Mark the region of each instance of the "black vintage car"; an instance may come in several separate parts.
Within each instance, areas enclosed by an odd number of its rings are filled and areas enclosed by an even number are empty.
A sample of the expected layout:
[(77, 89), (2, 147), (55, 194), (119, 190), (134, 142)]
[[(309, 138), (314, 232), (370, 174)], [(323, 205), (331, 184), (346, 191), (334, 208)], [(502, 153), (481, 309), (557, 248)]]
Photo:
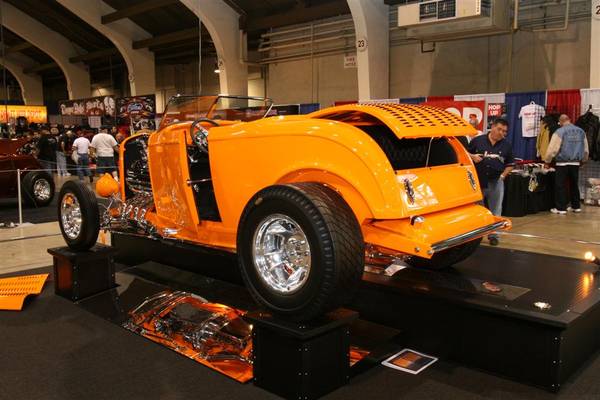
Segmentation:
[(54, 181), (51, 175), (47, 172), (43, 171), (39, 171), (42, 167), (36, 158), (30, 154), (22, 154), (21, 150), (26, 144), (26, 139), (0, 139), (0, 198), (13, 198), (18, 196), (17, 170), (21, 170), (21, 183), (22, 197), (25, 202), (30, 205), (39, 207), (48, 205), (54, 197), (55, 187)]

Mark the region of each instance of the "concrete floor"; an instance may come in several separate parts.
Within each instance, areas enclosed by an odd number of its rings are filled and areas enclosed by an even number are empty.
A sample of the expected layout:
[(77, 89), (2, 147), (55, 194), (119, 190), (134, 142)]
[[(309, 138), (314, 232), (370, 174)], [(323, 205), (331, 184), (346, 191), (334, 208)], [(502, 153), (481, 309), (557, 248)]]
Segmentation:
[[(555, 215), (548, 212), (544, 212), (519, 218), (513, 218), (513, 229), (501, 236), (500, 247), (511, 249), (577, 258), (582, 258), (585, 251), (591, 251), (600, 255), (600, 207), (585, 206), (581, 214), (569, 213), (565, 216)], [(47, 252), (47, 248), (63, 246), (64, 242), (57, 222), (27, 225), (21, 227), (0, 229), (0, 274), (50, 265), (52, 264), (52, 258)], [(74, 177), (57, 179), (57, 187), (61, 186), (65, 179), (77, 179)], [(105, 241), (110, 240), (106, 234)], [(484, 246), (488, 242), (484, 240)]]

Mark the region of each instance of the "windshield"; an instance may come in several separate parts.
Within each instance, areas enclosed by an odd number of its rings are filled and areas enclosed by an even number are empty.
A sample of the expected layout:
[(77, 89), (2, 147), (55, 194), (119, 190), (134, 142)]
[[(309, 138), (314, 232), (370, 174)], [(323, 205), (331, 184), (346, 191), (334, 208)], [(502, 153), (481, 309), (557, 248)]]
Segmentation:
[(160, 125), (159, 130), (170, 124), (189, 121), (191, 122), (203, 117), (215, 120), (241, 121), (246, 122), (262, 118), (266, 116), (272, 105), (272, 101), (269, 99), (246, 97), (224, 96), (178, 96), (171, 98), (166, 108)]

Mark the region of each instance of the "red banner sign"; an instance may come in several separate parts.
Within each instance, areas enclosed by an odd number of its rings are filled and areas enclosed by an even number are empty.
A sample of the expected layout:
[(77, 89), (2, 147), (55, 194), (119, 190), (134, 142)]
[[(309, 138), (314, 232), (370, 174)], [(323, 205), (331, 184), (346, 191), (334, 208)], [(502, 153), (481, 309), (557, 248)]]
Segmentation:
[(478, 131), (478, 135), (482, 133), (484, 129), (485, 118), (488, 110), (486, 108), (486, 102), (482, 100), (483, 101), (429, 101), (422, 104), (424, 105), (433, 106), (441, 108), (460, 116), (471, 124)]

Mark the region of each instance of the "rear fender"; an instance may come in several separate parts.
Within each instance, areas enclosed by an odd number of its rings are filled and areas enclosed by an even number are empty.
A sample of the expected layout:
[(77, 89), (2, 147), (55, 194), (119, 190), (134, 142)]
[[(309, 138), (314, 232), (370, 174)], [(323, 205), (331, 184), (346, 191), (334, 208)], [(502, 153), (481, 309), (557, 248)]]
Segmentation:
[(308, 169), (294, 172), (283, 177), (276, 183), (281, 184), (303, 182), (316, 182), (321, 183), (331, 188), (340, 194), (353, 211), (359, 223), (360, 224), (373, 218), (373, 214), (365, 198), (351, 183), (336, 175), (322, 170)]

